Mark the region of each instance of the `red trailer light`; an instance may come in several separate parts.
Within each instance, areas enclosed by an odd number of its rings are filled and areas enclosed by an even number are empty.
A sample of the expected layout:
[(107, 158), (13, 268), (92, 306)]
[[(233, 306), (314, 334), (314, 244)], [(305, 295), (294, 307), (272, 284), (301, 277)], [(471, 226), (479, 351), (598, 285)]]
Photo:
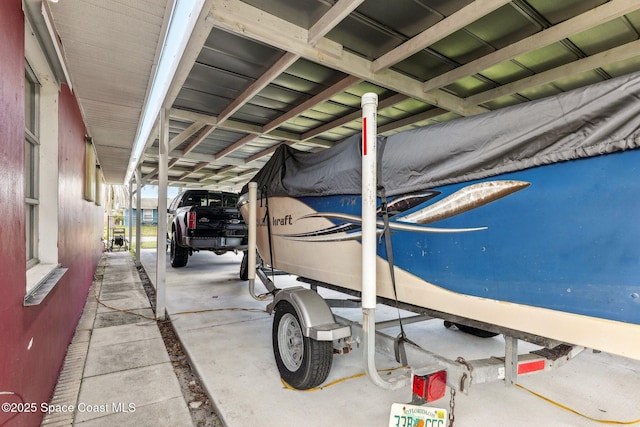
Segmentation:
[(544, 370), (546, 365), (544, 360), (534, 360), (534, 361), (519, 363), (518, 366), (518, 375), (530, 373), (538, 371)]
[(196, 227), (196, 213), (194, 212), (190, 212), (188, 216), (188, 228), (193, 229), (197, 228)]
[(446, 370), (436, 372), (426, 375), (414, 375), (412, 385), (413, 394), (419, 398), (427, 402), (435, 401), (444, 397), (446, 390), (446, 381), (447, 375)]

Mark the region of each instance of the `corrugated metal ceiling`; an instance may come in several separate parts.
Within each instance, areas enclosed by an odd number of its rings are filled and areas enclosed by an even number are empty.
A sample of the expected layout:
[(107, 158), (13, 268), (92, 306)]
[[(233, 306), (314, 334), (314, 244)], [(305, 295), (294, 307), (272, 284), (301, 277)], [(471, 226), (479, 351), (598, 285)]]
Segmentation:
[[(307, 151), (326, 149), (360, 130), (360, 95), (371, 91), (379, 94), (379, 132), (387, 135), (418, 126), (424, 126), (540, 98), (640, 70), (640, 0), (476, 0), (207, 0), (194, 33), (205, 33), (205, 37), (192, 37), (174, 83), (170, 125), (171, 143), (169, 177), (171, 185), (236, 188), (245, 183), (282, 142)], [(154, 183), (157, 178), (158, 145), (152, 136), (141, 165), (145, 182)], [(82, 66), (70, 68), (73, 75), (84, 72)], [(87, 115), (90, 127), (100, 118)], [(84, 107), (89, 111), (94, 99), (90, 98)], [(59, 31), (67, 47), (66, 30)]]

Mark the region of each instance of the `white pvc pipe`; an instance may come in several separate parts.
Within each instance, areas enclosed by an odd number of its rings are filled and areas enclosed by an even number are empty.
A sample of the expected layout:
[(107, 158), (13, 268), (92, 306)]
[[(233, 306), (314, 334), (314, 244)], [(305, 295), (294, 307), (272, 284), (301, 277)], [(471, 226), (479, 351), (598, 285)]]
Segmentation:
[(362, 309), (375, 309), (376, 303), (376, 232), (377, 228), (376, 219), (376, 204), (377, 140), (377, 126), (376, 113), (378, 100), (376, 93), (367, 93), (362, 96), (361, 104), (362, 110), (362, 227)]
[(249, 182), (248, 225), (248, 237), (247, 260), (249, 293), (254, 300), (262, 301), (266, 299), (268, 295), (256, 295), (255, 290), (256, 264), (257, 248), (257, 182)]
[(362, 96), (361, 102), (363, 123), (362, 134), (362, 256), (362, 281), (363, 341), (363, 358), (366, 374), (374, 384), (385, 389), (396, 389), (405, 385), (406, 381), (389, 382), (380, 377), (375, 364), (375, 311), (377, 296), (376, 278), (377, 240), (377, 226), (376, 221), (377, 197), (377, 95), (373, 93), (367, 93)]
[(257, 247), (256, 243), (257, 221), (257, 182), (249, 182), (249, 204), (248, 227), (248, 279), (251, 281), (255, 281), (256, 269), (256, 255)]

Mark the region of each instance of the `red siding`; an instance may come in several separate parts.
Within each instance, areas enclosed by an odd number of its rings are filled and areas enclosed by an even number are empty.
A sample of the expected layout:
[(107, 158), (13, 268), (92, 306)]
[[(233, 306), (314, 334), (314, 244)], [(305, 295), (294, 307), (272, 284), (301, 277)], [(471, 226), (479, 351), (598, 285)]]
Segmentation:
[[(84, 154), (85, 127), (74, 95), (63, 84), (59, 98), (59, 159), (42, 159), (59, 163), (59, 262), (69, 270), (41, 305), (32, 307), (22, 307), (26, 286), (25, 267), (25, 241), (23, 197), (24, 172), (24, 19), (21, 0), (0, 0), (0, 122), (0, 392), (12, 392), (16, 395), (0, 394), (0, 402), (48, 402), (55, 385), (67, 348), (82, 310), (93, 275), (100, 256), (102, 227), (102, 208), (83, 200)], [(23, 413), (13, 418), (7, 425), (26, 426), (39, 425), (42, 414)], [(0, 412), (0, 425), (4, 425), (13, 414)]]

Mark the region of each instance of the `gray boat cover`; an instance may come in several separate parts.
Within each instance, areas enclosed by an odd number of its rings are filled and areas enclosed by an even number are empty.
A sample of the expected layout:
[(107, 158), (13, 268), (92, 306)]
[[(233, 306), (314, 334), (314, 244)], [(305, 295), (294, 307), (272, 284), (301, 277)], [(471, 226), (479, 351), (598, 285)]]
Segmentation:
[[(539, 100), (508, 107), (471, 117), (467, 117), (399, 133), (386, 138), (378, 137), (378, 153), (381, 158), (381, 179), (388, 196), (433, 188), (441, 185), (474, 180), (548, 164), (611, 153), (640, 147), (640, 73), (635, 73)], [(316, 153), (303, 152), (282, 144), (253, 180), (271, 196), (319, 196), (361, 193), (361, 134), (350, 137), (332, 148)]]

